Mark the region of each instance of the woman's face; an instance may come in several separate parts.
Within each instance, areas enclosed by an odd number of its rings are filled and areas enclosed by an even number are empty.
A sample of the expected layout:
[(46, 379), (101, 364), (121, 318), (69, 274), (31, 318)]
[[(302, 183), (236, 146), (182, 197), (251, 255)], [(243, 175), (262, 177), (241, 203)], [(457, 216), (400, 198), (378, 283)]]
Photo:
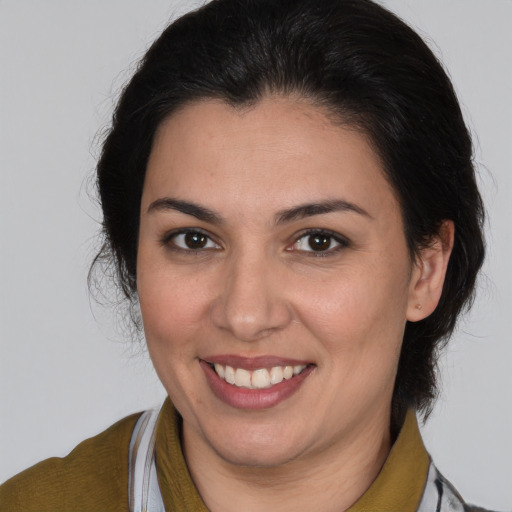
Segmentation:
[(405, 323), (415, 305), (414, 289), (419, 271), (409, 258), (399, 206), (378, 158), (363, 134), (332, 124), (317, 107), (287, 98), (268, 98), (243, 112), (218, 101), (201, 101), (185, 107), (162, 124), (154, 142), (143, 191), (138, 260), (138, 290), (149, 352), (161, 380), (184, 420), (185, 445), (193, 444), (236, 464), (273, 466), (354, 445), (366, 438), (388, 436), (390, 405)]

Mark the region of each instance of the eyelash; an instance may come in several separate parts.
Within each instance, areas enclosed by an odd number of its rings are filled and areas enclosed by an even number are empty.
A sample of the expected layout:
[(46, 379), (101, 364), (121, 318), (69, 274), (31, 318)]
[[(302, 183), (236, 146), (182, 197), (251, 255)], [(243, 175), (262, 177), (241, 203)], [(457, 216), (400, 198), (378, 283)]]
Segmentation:
[[(174, 251), (192, 254), (192, 253), (197, 254), (209, 250), (213, 249), (209, 247), (191, 248), (186, 248), (178, 246), (177, 244), (173, 242), (178, 236), (183, 235), (199, 235), (206, 238), (208, 243), (212, 243), (219, 247), (219, 244), (216, 243), (209, 234), (200, 229), (181, 229), (177, 231), (173, 231), (169, 233), (165, 234), (161, 241), (163, 245)], [(215, 247), (214, 250), (218, 250)]]
[[(181, 252), (187, 254), (196, 254), (211, 250), (218, 250), (221, 245), (214, 241), (208, 233), (200, 229), (182, 229), (168, 233), (162, 238), (161, 243), (165, 246), (174, 251)], [(322, 237), (329, 239), (329, 247), (334, 241), (337, 245), (333, 248), (330, 247), (325, 250), (320, 250), (316, 251), (312, 248), (309, 250), (299, 250), (300, 252), (305, 253), (312, 257), (326, 257), (334, 254), (346, 248), (350, 245), (349, 241), (335, 232), (323, 229), (310, 229), (300, 233), (292, 244), (287, 247), (287, 251), (292, 252), (294, 247), (302, 240), (313, 236)], [(213, 243), (216, 247), (210, 247), (186, 248), (178, 246), (174, 241), (179, 235), (199, 235), (207, 239), (206, 244)]]
[(334, 240), (338, 245), (333, 248), (329, 248), (326, 250), (315, 251), (314, 249), (300, 251), (308, 254), (308, 256), (315, 257), (327, 257), (337, 253), (350, 245), (349, 241), (338, 233), (329, 230), (321, 229), (310, 229), (301, 233), (295, 240), (291, 247), (296, 246), (300, 240), (315, 236), (324, 237), (330, 240), (330, 245)]

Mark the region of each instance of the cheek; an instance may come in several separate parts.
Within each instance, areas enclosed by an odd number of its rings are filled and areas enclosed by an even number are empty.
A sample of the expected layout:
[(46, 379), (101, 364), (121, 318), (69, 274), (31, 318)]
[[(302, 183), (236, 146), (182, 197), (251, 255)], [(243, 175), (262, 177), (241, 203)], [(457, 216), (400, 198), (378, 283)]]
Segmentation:
[(210, 289), (197, 275), (188, 275), (184, 276), (179, 273), (173, 273), (166, 269), (149, 269), (142, 264), (140, 268), (138, 280), (138, 291), (142, 316), (147, 342), (150, 349), (158, 345), (163, 345), (168, 350), (187, 344), (202, 324), (201, 320), (207, 312), (209, 299), (204, 291)]
[(407, 299), (407, 285), (406, 272), (385, 268), (383, 272), (371, 271), (367, 265), (364, 269), (353, 268), (348, 272), (340, 272), (339, 278), (327, 280), (321, 283), (310, 283), (308, 293), (302, 292), (302, 296), (309, 299), (296, 308), (301, 311), (301, 320), (314, 335), (321, 340), (324, 347), (332, 356), (339, 357), (338, 363), (348, 365), (378, 365), (387, 358), (393, 365), (401, 345), (405, 323)]
[(197, 278), (190, 276), (184, 279), (165, 270), (150, 269), (142, 263), (139, 268), (138, 281), (138, 292), (147, 346), (156, 372), (176, 407), (181, 411), (188, 411), (191, 402), (200, 402), (201, 398), (197, 392), (194, 383), (199, 368), (196, 362), (198, 344), (196, 340), (200, 338), (199, 332), (204, 324), (201, 320), (207, 307), (205, 303), (206, 299), (203, 294), (197, 292), (199, 284)]

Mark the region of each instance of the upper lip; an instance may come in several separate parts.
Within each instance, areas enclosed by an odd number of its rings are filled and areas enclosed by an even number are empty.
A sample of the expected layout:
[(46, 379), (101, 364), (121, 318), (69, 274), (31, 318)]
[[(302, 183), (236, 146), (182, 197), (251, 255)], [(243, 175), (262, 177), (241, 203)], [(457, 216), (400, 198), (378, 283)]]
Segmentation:
[(230, 366), (234, 368), (241, 368), (252, 371), (264, 368), (270, 368), (278, 366), (295, 366), (312, 364), (311, 361), (294, 359), (268, 355), (253, 357), (249, 357), (230, 354), (223, 355), (218, 355), (201, 358), (204, 362), (215, 364), (220, 364), (224, 366)]

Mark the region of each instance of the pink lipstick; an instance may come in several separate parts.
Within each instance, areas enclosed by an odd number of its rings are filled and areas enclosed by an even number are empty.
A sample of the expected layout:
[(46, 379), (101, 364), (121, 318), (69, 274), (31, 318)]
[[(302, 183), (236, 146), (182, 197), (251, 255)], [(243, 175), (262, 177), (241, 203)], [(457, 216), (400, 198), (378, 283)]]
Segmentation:
[(209, 356), (199, 360), (209, 385), (216, 397), (232, 407), (253, 410), (270, 408), (284, 401), (296, 392), (314, 369), (316, 366), (305, 360), (286, 359), (274, 356), (244, 357), (232, 355)]

